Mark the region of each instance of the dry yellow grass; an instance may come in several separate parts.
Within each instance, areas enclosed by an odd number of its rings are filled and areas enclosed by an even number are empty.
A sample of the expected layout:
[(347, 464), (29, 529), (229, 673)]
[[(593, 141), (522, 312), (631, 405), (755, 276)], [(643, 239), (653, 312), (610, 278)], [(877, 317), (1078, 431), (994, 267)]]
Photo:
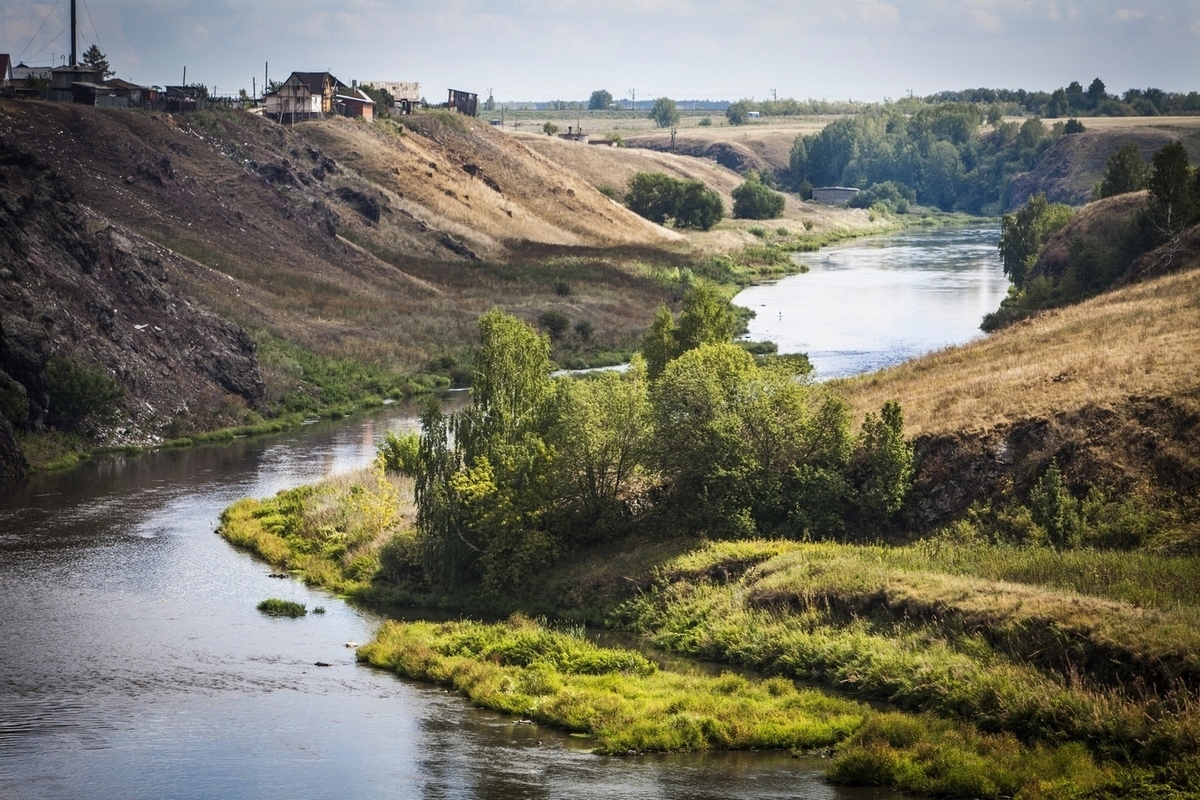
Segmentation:
[[(742, 176), (707, 159), (637, 148), (617, 148), (586, 145), (540, 135), (519, 138), (530, 148), (597, 187), (610, 186), (618, 192), (624, 192), (631, 177), (640, 172), (661, 172), (682, 180), (699, 180), (720, 193), (728, 213), (733, 206), (732, 191), (745, 181)], [(753, 226), (784, 227), (793, 235), (821, 234), (833, 231), (850, 231), (864, 233), (880, 230), (880, 224), (871, 221), (867, 210), (842, 208), (802, 201), (794, 195), (786, 194), (782, 218), (765, 221), (727, 219), (709, 232), (687, 232), (688, 238), (693, 245), (707, 252), (731, 251), (761, 241), (747, 232)]]
[(905, 410), (906, 427), (912, 435), (960, 431), (978, 431), (1024, 419), (1049, 416), (1088, 407), (1115, 407), (1134, 397), (1174, 397), (1200, 392), (1200, 271), (1195, 270), (1124, 288), (1069, 308), (1053, 311), (976, 342), (940, 351), (879, 373), (839, 383), (860, 415), (881, 406), (886, 399), (897, 398)]

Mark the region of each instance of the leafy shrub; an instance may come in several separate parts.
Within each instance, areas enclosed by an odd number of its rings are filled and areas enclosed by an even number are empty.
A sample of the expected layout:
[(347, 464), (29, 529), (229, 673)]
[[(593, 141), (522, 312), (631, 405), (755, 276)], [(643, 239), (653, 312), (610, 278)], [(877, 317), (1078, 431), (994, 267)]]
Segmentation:
[(1078, 119), (1072, 118), (1065, 123), (1064, 130), (1064, 134), (1068, 135), (1082, 133), (1086, 131), (1085, 127)]
[(699, 181), (683, 181), (672, 178), (662, 173), (636, 173), (630, 181), (629, 191), (626, 196), (626, 204), (632, 211), (658, 224), (664, 224), (672, 219), (676, 227), (708, 230), (724, 217), (724, 207), (720, 195)]
[(544, 133), (549, 136), (553, 136), (557, 134), (559, 129), (558, 126), (551, 122), (548, 121), (544, 123), (543, 128)]
[(600, 193), (609, 198), (614, 200), (618, 200), (618, 191), (613, 187), (609, 185), (602, 185), (596, 188)]
[(419, 434), (411, 432), (401, 436), (389, 431), (378, 449), (378, 456), (382, 461), (385, 471), (399, 473), (404, 475), (415, 476), (419, 468)]
[(777, 218), (782, 214), (785, 202), (783, 196), (764, 185), (755, 174), (732, 192), (734, 200), (733, 214), (735, 218), (764, 220)]
[(877, 205), (885, 207), (887, 213), (907, 213), (910, 204), (916, 201), (916, 194), (912, 189), (902, 182), (885, 181), (875, 184), (860, 192), (848, 201), (847, 205), (854, 208), (871, 208)]
[(80, 365), (61, 357), (52, 357), (47, 366), (47, 388), (49, 396), (48, 422), (59, 430), (91, 432), (98, 426), (112, 423), (118, 416), (118, 403), (125, 394), (123, 387), (100, 367), (91, 367)]
[(570, 319), (565, 313), (554, 310), (548, 310), (539, 315), (538, 320), (539, 325), (546, 329), (552, 339), (557, 340), (561, 339), (570, 328)]
[(699, 120), (698, 125), (702, 127), (709, 127), (713, 125), (711, 117), (704, 117)]
[(766, 229), (760, 226), (753, 226), (747, 230), (749, 233), (759, 238), (765, 238), (767, 234)]

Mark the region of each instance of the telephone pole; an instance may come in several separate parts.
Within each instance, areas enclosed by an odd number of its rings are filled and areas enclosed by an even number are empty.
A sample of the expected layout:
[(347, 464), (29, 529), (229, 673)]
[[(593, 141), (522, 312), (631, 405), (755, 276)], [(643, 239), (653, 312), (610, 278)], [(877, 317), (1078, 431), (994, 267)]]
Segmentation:
[(71, 0), (70, 9), (70, 29), (71, 42), (70, 65), (73, 67), (78, 66), (77, 53), (77, 0)]
[(631, 111), (636, 109), (636, 89), (630, 89), (631, 99)]

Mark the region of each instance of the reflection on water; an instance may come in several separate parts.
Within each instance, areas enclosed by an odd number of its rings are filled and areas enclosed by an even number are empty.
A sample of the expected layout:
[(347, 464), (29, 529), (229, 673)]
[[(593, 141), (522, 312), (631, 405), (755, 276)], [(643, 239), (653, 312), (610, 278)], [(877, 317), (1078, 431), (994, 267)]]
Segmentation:
[(960, 344), (982, 335), (979, 326), (984, 315), (996, 310), (1009, 288), (997, 251), (998, 228), (981, 228), (910, 232), (864, 240), (810, 254), (797, 254), (796, 259), (810, 267), (809, 273), (791, 276), (776, 283), (748, 288), (734, 297), (734, 302), (757, 312), (749, 324), (749, 339), (775, 341), (782, 353), (807, 352), (819, 378), (846, 376), (876, 370), (954, 344)]
[[(379, 619), (296, 582), (269, 578), (267, 566), (230, 547), (213, 533), (222, 509), (243, 495), (259, 496), (368, 464), (386, 430), (413, 429), (417, 423), (412, 408), (218, 446), (101, 458), (69, 472), (46, 474), (0, 491), (0, 798), (577, 798), (843, 798), (892, 797), (872, 790), (835, 790), (819, 781), (820, 764), (769, 752), (605, 759), (587, 752), (587, 741), (470, 708), (459, 696), (357, 665), (347, 641), (367, 641)], [(268, 595), (326, 607), (328, 614), (294, 620), (265, 618), (254, 607)]]

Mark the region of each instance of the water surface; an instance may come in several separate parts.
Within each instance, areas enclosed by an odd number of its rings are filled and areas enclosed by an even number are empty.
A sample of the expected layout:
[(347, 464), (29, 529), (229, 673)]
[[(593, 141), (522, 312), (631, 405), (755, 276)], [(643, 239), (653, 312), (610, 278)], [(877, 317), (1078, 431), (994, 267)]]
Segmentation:
[[(111, 455), (66, 472), (39, 475), (22, 484), (0, 489), (0, 797), (7, 798), (576, 798), (892, 798), (883, 791), (835, 789), (822, 783), (820, 760), (796, 760), (783, 753), (728, 753), (608, 758), (588, 754), (586, 741), (472, 708), (457, 695), (358, 665), (346, 643), (369, 640), (378, 618), (292, 580), (270, 579), (268, 566), (229, 546), (213, 533), (222, 509), (244, 495), (261, 496), (367, 464), (385, 431), (414, 428), (414, 412), (395, 408), (384, 414), (316, 425), (272, 437), (136, 456)], [(254, 610), (269, 595), (326, 607), (327, 614), (294, 620), (266, 618)]]
[(950, 345), (961, 344), (984, 334), (978, 329), (984, 315), (996, 310), (1008, 291), (997, 249), (999, 228), (988, 226), (959, 229), (920, 230), (858, 240), (814, 253), (798, 254), (794, 257), (811, 271), (741, 291), (733, 302), (757, 312), (749, 324), (748, 339), (775, 341), (781, 353), (807, 352), (819, 378), (840, 377), (877, 370)]

